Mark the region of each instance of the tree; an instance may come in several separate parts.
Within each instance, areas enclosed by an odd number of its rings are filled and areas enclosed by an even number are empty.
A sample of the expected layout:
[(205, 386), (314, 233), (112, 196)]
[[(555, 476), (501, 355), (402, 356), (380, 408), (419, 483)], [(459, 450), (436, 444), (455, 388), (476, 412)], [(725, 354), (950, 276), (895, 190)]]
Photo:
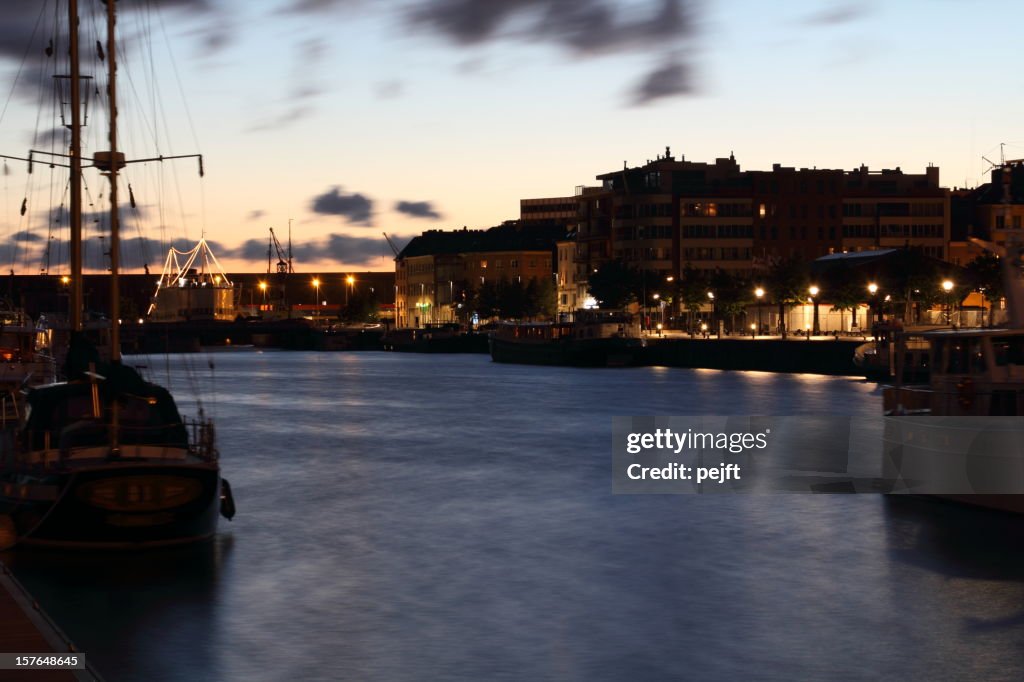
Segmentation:
[(903, 302), (903, 310), (899, 316), (906, 323), (914, 322), (913, 306), (915, 298), (920, 303), (930, 304), (940, 297), (940, 277), (937, 262), (925, 255), (920, 247), (901, 249), (884, 261), (884, 269), (882, 275), (882, 285), (894, 303), (898, 300)]
[[(990, 310), (994, 310), (1005, 294), (1000, 259), (994, 254), (986, 252), (980, 255), (966, 265), (965, 272), (967, 280), (971, 287), (981, 292), (989, 303)], [(988, 327), (994, 323), (990, 313), (987, 320)]]
[(507, 319), (520, 319), (526, 316), (526, 291), (519, 280), (512, 281), (503, 276), (498, 284), (497, 289), (498, 308), (501, 316)]
[(600, 265), (588, 278), (588, 290), (602, 309), (622, 309), (637, 299), (635, 293), (641, 281), (639, 272), (620, 260), (613, 260)]
[(715, 271), (711, 279), (711, 290), (715, 293), (714, 305), (719, 316), (728, 317), (730, 323), (729, 327), (731, 332), (736, 332), (736, 315), (745, 311), (747, 306), (754, 300), (753, 291), (746, 280), (720, 268)]
[(486, 280), (477, 291), (476, 302), (476, 309), (483, 320), (497, 316), (500, 312), (498, 286), (494, 283)]
[(866, 288), (850, 270), (844, 262), (826, 274), (825, 281), (824, 298), (831, 303), (831, 310), (841, 313), (841, 326), (844, 326), (842, 316), (845, 311), (852, 311), (851, 328), (857, 326), (857, 308), (865, 300)]
[(526, 313), (528, 317), (553, 318), (557, 311), (557, 291), (552, 279), (544, 277), (540, 278), (531, 278), (526, 287), (525, 294)]
[(799, 303), (806, 297), (808, 277), (805, 263), (796, 257), (777, 261), (770, 266), (766, 278), (766, 289), (778, 307), (780, 336), (784, 339), (788, 336), (785, 320), (786, 310), (789, 306)]
[(687, 265), (684, 269), (681, 277), (677, 284), (677, 294), (682, 306), (688, 312), (688, 327), (692, 332), (693, 326), (693, 315), (700, 311), (701, 307), (708, 302), (708, 281), (703, 272)]
[(379, 303), (374, 291), (363, 289), (355, 289), (350, 293), (347, 305), (342, 306), (339, 313), (340, 320), (348, 324), (366, 322), (374, 322), (378, 320), (379, 314)]

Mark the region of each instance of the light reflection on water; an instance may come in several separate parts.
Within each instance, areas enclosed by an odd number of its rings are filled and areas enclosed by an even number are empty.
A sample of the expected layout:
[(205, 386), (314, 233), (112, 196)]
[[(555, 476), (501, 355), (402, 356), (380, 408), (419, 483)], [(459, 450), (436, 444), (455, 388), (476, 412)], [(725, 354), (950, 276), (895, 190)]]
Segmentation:
[(211, 544), (169, 552), (108, 556), (23, 552), (2, 557), (110, 680), (567, 680), (915, 678), (1020, 678), (1024, 671), (1024, 531), (1018, 519), (917, 500), (888, 500), (875, 496), (611, 496), (610, 416), (652, 414), (876, 414), (880, 400), (875, 386), (843, 378), (656, 369), (595, 370), (494, 365), (484, 356), (238, 352), (214, 354), (214, 380), (203, 356), (173, 357), (170, 373), (180, 404), (193, 383), (217, 388), (207, 407), (217, 416), (224, 471), (235, 491), (240, 513)]

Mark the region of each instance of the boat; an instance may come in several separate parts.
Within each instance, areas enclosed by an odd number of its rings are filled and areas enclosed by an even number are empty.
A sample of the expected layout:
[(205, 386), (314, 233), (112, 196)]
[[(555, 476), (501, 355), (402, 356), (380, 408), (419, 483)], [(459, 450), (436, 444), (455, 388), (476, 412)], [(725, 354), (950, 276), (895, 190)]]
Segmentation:
[[(16, 424), (6, 425), (0, 436), (0, 547), (31, 545), (63, 548), (124, 549), (184, 544), (211, 538), (216, 532), (218, 516), (233, 517), (235, 509), (230, 486), (221, 476), (214, 426), (201, 410), (197, 419), (183, 419), (170, 393), (121, 362), (118, 283), (119, 263), (118, 172), (129, 162), (117, 148), (117, 106), (108, 106), (110, 151), (95, 152), (91, 165), (109, 178), (111, 283), (110, 338), (108, 357), (104, 358), (87, 337), (82, 320), (81, 196), (80, 98), (72, 93), (71, 146), (68, 155), (53, 154), (52, 165), (67, 165), (70, 175), (72, 225), (70, 317), (71, 336), (64, 365), (65, 381), (28, 390), (27, 407)], [(115, 2), (106, 2), (108, 93), (115, 100)], [(71, 84), (80, 80), (77, 43), (77, 1), (69, 1)]]
[(6, 394), (12, 391), (18, 392), (27, 387), (43, 385), (54, 382), (56, 378), (56, 363), (53, 357), (39, 347), (40, 329), (26, 313), (9, 305), (0, 305), (0, 390)]
[[(931, 368), (927, 385), (903, 385), (899, 382), (883, 391), (884, 431), (883, 476), (903, 492), (927, 494), (964, 503), (1024, 514), (1024, 402), (1024, 240), (1020, 230), (1009, 230), (1005, 247), (976, 239), (972, 240), (1000, 256), (1008, 310), (1008, 325), (1002, 328), (949, 329), (926, 332), (922, 337), (928, 342)], [(902, 374), (897, 367), (896, 378)]]
[[(858, 346), (854, 349), (853, 363), (869, 381), (887, 382), (895, 380), (897, 363), (900, 365), (901, 381), (907, 383), (927, 382), (930, 370), (930, 345), (923, 335), (926, 331), (931, 331), (935, 327), (923, 328), (903, 328), (895, 324), (886, 323), (875, 326), (875, 339)], [(897, 349), (902, 355), (897, 359)]]
[(583, 310), (577, 312), (573, 322), (501, 324), (491, 334), (488, 341), (493, 362), (586, 367), (618, 367), (635, 366), (642, 363), (645, 344), (641, 332), (639, 318), (628, 313), (615, 311)]
[(167, 253), (164, 267), (147, 313), (147, 318), (154, 322), (172, 323), (198, 321), (213, 321), (234, 322), (240, 314), (235, 302), (234, 286), (214, 255), (204, 236), (190, 251), (180, 251), (172, 246)]

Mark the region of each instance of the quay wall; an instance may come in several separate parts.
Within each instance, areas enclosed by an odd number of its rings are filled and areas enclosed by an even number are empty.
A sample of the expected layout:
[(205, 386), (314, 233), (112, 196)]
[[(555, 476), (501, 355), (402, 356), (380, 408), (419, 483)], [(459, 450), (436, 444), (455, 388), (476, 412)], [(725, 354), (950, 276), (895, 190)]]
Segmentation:
[(863, 371), (856, 368), (852, 361), (854, 350), (864, 341), (854, 340), (759, 339), (755, 340), (730, 339), (672, 338), (668, 339), (649, 339), (642, 364), (673, 367), (825, 374), (863, 376)]

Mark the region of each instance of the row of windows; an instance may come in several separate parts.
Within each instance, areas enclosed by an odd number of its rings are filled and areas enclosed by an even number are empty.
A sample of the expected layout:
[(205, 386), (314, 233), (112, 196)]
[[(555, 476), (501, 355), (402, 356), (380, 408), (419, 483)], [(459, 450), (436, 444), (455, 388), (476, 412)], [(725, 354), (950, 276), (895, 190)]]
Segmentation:
[[(995, 217), (996, 229), (1006, 229), (1006, 216), (1001, 215)], [(1018, 215), (1014, 215), (1012, 218), (1012, 227), (1019, 230), (1022, 226), (1022, 216)]]
[(527, 214), (561, 212), (574, 212), (578, 209), (576, 203), (560, 203), (558, 204), (527, 204), (521, 205), (521, 214)]
[[(880, 225), (880, 234), (876, 235), (876, 225), (845, 225), (842, 229), (843, 236), (848, 238), (885, 237), (944, 238), (944, 224), (915, 225), (905, 224), (903, 225)], [(685, 225), (681, 227), (681, 236), (685, 239), (749, 239), (755, 237), (755, 228), (750, 225)], [(781, 234), (788, 234), (788, 240), (828, 239), (832, 241), (836, 239), (837, 229), (835, 225), (801, 226), (790, 225), (787, 230)], [(617, 241), (629, 241), (639, 239), (671, 239), (671, 228), (666, 226), (616, 228)], [(756, 232), (760, 240), (778, 240), (781, 236), (779, 226), (759, 225)]]
[(750, 217), (752, 213), (752, 207), (750, 203), (734, 202), (722, 202), (690, 203), (681, 203), (681, 215), (685, 217)]
[(616, 206), (615, 217), (618, 219), (625, 219), (659, 217), (665, 217), (667, 218), (672, 216), (672, 204), (668, 203), (660, 203), (656, 204), (628, 204)]
[(932, 224), (928, 225), (880, 225), (881, 237), (911, 237), (940, 238), (944, 237), (944, 232), (943, 225), (939, 224)]
[[(499, 269), (505, 267), (505, 262), (501, 259), (494, 259), (490, 264)], [(518, 268), (520, 263), (519, 259), (510, 259), (507, 263), (508, 267), (513, 268)], [(529, 259), (527, 262), (527, 267), (532, 268), (537, 268), (537, 259)], [(480, 260), (480, 269), (487, 269), (490, 261), (484, 260)]]
[(629, 261), (634, 260), (641, 260), (645, 261), (656, 260), (669, 260), (671, 257), (671, 248), (626, 248), (624, 249), (615, 249), (615, 258)]
[(944, 215), (944, 201), (931, 201), (927, 202), (895, 202), (843, 203), (843, 217), (872, 217), (876, 216), (905, 217), (940, 217)]
[(749, 225), (686, 225), (682, 227), (682, 237), (687, 238), (753, 238), (753, 226)]
[(752, 249), (748, 247), (696, 247), (692, 248), (684, 248), (682, 251), (683, 260), (688, 261), (729, 260), (750, 260), (752, 257)]
[(629, 226), (616, 228), (615, 233), (616, 239), (620, 241), (643, 239), (672, 239), (672, 227), (668, 225), (662, 226), (654, 225), (652, 226)]

